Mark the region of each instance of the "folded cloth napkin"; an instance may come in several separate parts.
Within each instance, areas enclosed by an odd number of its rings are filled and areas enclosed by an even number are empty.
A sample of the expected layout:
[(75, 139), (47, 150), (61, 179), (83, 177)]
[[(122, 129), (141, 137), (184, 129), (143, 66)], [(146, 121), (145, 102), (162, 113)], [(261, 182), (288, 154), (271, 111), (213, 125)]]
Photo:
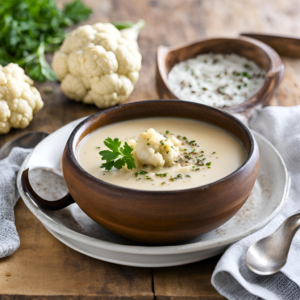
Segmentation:
[(20, 196), (16, 185), (16, 177), (22, 163), (31, 150), (27, 149), (19, 148), (14, 148), (11, 152), (7, 158), (0, 160), (0, 258), (5, 257), (10, 255), (18, 249), (20, 244), (20, 240), (17, 232), (14, 220), (14, 207)]
[(278, 299), (293, 300), (300, 299), (300, 232), (295, 235), (290, 251), (286, 265), (276, 274), (268, 276), (263, 276), (257, 275), (248, 269), (245, 259), (248, 248), (256, 241), (274, 232), (282, 223), (285, 219), (294, 214), (300, 209), (300, 106), (292, 107), (268, 107), (261, 110), (250, 120), (249, 124), (250, 128), (261, 134), (265, 137), (277, 148), (284, 160), (288, 169), (291, 181), (291, 186), (287, 201), (281, 212), (268, 224), (260, 230), (232, 245), (223, 255), (217, 265), (212, 276), (212, 283), (219, 293), (229, 299), (243, 299), (247, 300), (262, 299), (267, 299), (274, 300)]

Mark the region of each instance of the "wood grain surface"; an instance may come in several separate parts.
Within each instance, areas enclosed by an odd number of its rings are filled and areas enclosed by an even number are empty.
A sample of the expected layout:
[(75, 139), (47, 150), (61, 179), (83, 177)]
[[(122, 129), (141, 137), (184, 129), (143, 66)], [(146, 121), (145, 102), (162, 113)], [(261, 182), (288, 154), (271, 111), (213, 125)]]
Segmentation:
[[(28, 210), (20, 200), (15, 208), (17, 228), (21, 239), (21, 248), (11, 256), (0, 260), (0, 300), (55, 299), (165, 299), (223, 299), (211, 285), (211, 276), (219, 257), (215, 257), (201, 262), (178, 267), (151, 269), (120, 266), (96, 260), (76, 252), (56, 240)], [(218, 36), (235, 37), (241, 32), (251, 32), (300, 36), (300, 3), (296, 0), (175, 0), (146, 0), (142, 1), (130, 0), (86, 0), (85, 3), (93, 7), (94, 12), (87, 23), (102, 22), (113, 20), (137, 20), (144, 17), (148, 26), (140, 34), (139, 43), (143, 57), (143, 65), (137, 85), (129, 100), (130, 102), (158, 98), (155, 88), (155, 66), (156, 50), (158, 45), (174, 45), (207, 36)], [(28, 128), (24, 130), (13, 130), (8, 134), (0, 137), (0, 146), (7, 141), (25, 132), (36, 130), (42, 130), (50, 133), (73, 120), (100, 111), (96, 107), (85, 105), (68, 100), (60, 91), (58, 82), (35, 84), (41, 93), (46, 106), (37, 114)], [(300, 104), (300, 59), (283, 57), (286, 70), (283, 81), (278, 91), (269, 104), (289, 106)], [(51, 95), (43, 92), (49, 85), (54, 91)], [(60, 5), (68, 1), (58, 0)]]

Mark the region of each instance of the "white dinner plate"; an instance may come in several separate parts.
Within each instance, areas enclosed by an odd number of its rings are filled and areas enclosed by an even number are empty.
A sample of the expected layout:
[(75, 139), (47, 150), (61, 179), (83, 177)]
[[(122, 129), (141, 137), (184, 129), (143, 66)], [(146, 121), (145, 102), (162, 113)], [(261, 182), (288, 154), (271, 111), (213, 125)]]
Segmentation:
[[(257, 180), (249, 198), (239, 212), (230, 220), (220, 227), (185, 243), (173, 246), (149, 246), (125, 239), (103, 228), (88, 217), (75, 203), (64, 209), (56, 212), (50, 212), (39, 208), (22, 189), (21, 182), (21, 173), (30, 166), (30, 180), (36, 192), (47, 199), (57, 199), (67, 192), (61, 173), (61, 160), (64, 147), (70, 134), (77, 124), (84, 119), (80, 119), (66, 125), (50, 135), (36, 146), (24, 162), (18, 174), (17, 185), (22, 198), (29, 209), (58, 240), (77, 251), (101, 260), (126, 265), (144, 267), (162, 267), (180, 265), (202, 260), (224, 252), (229, 245), (254, 232), (266, 225), (283, 207), (289, 188), (289, 179), (285, 165), (279, 153), (266, 139), (257, 133), (253, 132), (259, 147), (260, 155), (260, 166)], [(56, 171), (52, 173), (44, 171), (48, 168)]]

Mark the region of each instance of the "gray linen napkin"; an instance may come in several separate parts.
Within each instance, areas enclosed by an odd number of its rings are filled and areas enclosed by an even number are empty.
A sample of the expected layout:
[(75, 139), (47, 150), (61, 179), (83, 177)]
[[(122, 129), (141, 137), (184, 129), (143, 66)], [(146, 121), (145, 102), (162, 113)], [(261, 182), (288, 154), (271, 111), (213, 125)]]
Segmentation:
[(14, 211), (14, 207), (20, 196), (19, 195), (16, 184), (16, 180), (17, 174), (22, 163), (27, 156), (31, 150), (29, 149), (18, 148), (14, 148), (11, 152), (8, 157), (0, 161), (0, 258), (5, 257), (10, 255), (18, 249), (20, 244), (20, 240), (17, 232), (15, 224)]
[(245, 260), (246, 252), (251, 244), (260, 239), (274, 232), (282, 223), (286, 218), (297, 212), (300, 208), (300, 106), (292, 107), (268, 107), (261, 110), (250, 120), (249, 124), (250, 128), (260, 133), (268, 139), (277, 149), (285, 161), (291, 180), (291, 186), (287, 201), (281, 212), (268, 224), (260, 230), (232, 245), (223, 255), (217, 265), (212, 276), (212, 283), (218, 292), (229, 299), (243, 299), (247, 300), (266, 299), (274, 300), (278, 299), (293, 300), (300, 299), (300, 231), (294, 238), (290, 251), (287, 263), (280, 272), (274, 275), (266, 276), (257, 275), (248, 269)]

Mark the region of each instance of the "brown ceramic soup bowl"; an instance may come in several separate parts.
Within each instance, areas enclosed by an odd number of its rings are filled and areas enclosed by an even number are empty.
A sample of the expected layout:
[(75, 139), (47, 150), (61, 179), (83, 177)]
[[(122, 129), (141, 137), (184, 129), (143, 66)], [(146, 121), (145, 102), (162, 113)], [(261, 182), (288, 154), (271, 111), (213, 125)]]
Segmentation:
[[(62, 199), (52, 202), (41, 199), (36, 195), (30, 186), (28, 179), (28, 170), (24, 172), (22, 178), (23, 188), (40, 207), (53, 210), (60, 209), (75, 201), (79, 206), (89, 217), (102, 226), (115, 233), (132, 240), (150, 244), (176, 244), (190, 239), (219, 227), (235, 215), (248, 198), (256, 179), (259, 165), (259, 151), (253, 135), (247, 127), (234, 117), (217, 109), (203, 105), (173, 100), (155, 100), (149, 101), (130, 103), (99, 112), (80, 123), (71, 134), (64, 150), (62, 162), (64, 180), (72, 196), (68, 195)], [(219, 180), (209, 184), (190, 189), (170, 191), (151, 191), (130, 189), (111, 184), (98, 179), (89, 174), (81, 167), (76, 158), (76, 150), (82, 139), (98, 128), (114, 123), (129, 120), (150, 117), (176, 117), (204, 121), (220, 127), (230, 132), (238, 138), (246, 150), (247, 158), (243, 165), (233, 173)]]

